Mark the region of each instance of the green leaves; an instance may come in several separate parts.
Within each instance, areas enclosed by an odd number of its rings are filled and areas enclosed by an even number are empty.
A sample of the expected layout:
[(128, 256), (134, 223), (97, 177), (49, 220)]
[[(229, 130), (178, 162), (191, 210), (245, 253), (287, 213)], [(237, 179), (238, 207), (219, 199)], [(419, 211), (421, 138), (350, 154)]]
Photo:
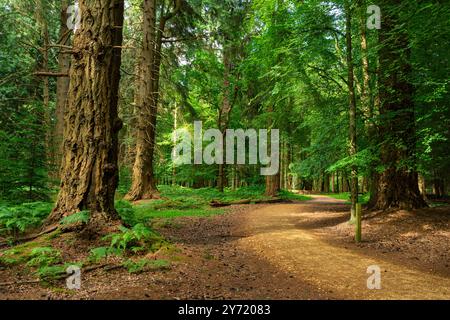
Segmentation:
[(33, 203), (26, 203), (19, 206), (8, 207), (6, 206), (0, 206), (0, 233), (5, 232), (9, 233), (24, 232), (29, 228), (36, 227), (48, 216), (52, 209), (53, 205), (49, 203), (37, 202)]
[(89, 211), (82, 211), (77, 213), (76, 213), (63, 218), (60, 223), (63, 225), (69, 225), (78, 224), (80, 223), (85, 224), (89, 221), (90, 217), (90, 215)]
[(40, 247), (32, 250), (29, 256), (30, 260), (27, 262), (27, 266), (36, 267), (45, 267), (57, 264), (61, 262), (61, 256), (60, 252), (50, 247)]
[[(143, 248), (152, 248), (152, 245), (163, 241), (159, 235), (143, 224), (137, 224), (131, 229), (121, 226), (120, 229), (121, 233), (106, 236), (103, 240), (111, 240), (111, 248), (120, 250), (122, 252), (129, 250), (136, 252)], [(105, 252), (98, 251), (99, 255), (100, 254)]]

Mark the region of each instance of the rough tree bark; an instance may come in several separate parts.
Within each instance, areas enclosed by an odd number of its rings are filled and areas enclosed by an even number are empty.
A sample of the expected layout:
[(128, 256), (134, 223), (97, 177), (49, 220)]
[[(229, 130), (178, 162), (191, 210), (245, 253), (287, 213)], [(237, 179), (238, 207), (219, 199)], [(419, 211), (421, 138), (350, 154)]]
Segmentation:
[(131, 189), (125, 198), (133, 201), (143, 199), (152, 198), (157, 191), (153, 173), (153, 146), (154, 142), (153, 137), (155, 131), (153, 127), (153, 107), (154, 103), (153, 86), (153, 65), (155, 60), (156, 24), (156, 0), (145, 0), (143, 10), (143, 40), (140, 61), (141, 65), (139, 77), (139, 86), (137, 96), (138, 124), (137, 131), (136, 152)]
[[(219, 112), (219, 127), (223, 135), (225, 146), (226, 140), (225, 142), (226, 137), (225, 134), (229, 124), (230, 116), (233, 106), (232, 102), (230, 101), (231, 91), (231, 86), (230, 79), (232, 66), (231, 63), (231, 52), (230, 48), (225, 47), (223, 55), (224, 72), (223, 89), (223, 99), (221, 108)], [(223, 192), (226, 183), (225, 180), (225, 164), (219, 164), (218, 171), (217, 183), (217, 187), (220, 192)]]
[(123, 125), (117, 111), (121, 58), (121, 49), (113, 47), (122, 45), (122, 36), (124, 0), (80, 0), (81, 22), (80, 29), (75, 33), (73, 49), (74, 52), (70, 72), (70, 86), (65, 120), (64, 139), (64, 151), (62, 163), (62, 181), (56, 207), (46, 223), (57, 223), (61, 218), (85, 210), (90, 211), (89, 227), (100, 227), (119, 218), (113, 204), (118, 181), (118, 133)]
[[(55, 145), (55, 163), (59, 166), (61, 163), (63, 148), (64, 120), (64, 114), (69, 88), (69, 77), (57, 77), (56, 102), (56, 108), (55, 113), (56, 123), (54, 131), (54, 136), (53, 140)], [(69, 2), (68, 0), (64, 0), (61, 2), (60, 21), (59, 44), (64, 45), (68, 45), (70, 41), (70, 31), (67, 26), (68, 15), (67, 12)], [(70, 66), (70, 55), (67, 54), (61, 49), (58, 55), (58, 62), (59, 72), (66, 74), (68, 74)], [(59, 172), (60, 168), (58, 166), (57, 171)]]
[(145, 199), (153, 199), (159, 197), (159, 193), (157, 188), (153, 165), (156, 142), (156, 135), (157, 117), (159, 98), (160, 94), (159, 89), (163, 37), (167, 22), (175, 16), (181, 9), (181, 0), (176, 0), (174, 9), (166, 15), (162, 12), (158, 27), (156, 29), (156, 0), (144, 0), (144, 12), (143, 27), (144, 37), (142, 51), (142, 75), (140, 89), (140, 93), (141, 101), (139, 106), (140, 110), (140, 114), (138, 122), (136, 149), (136, 157), (133, 172), (132, 186), (129, 192), (125, 198), (131, 201), (135, 201)]
[(380, 114), (383, 119), (380, 130), (382, 144), (381, 149), (381, 161), (385, 169), (380, 175), (379, 179), (377, 196), (375, 208), (380, 210), (393, 209), (409, 209), (426, 207), (427, 205), (420, 193), (418, 186), (418, 175), (415, 169), (415, 147), (416, 143), (414, 103), (412, 98), (414, 89), (409, 79), (412, 70), (410, 62), (411, 54), (407, 31), (404, 27), (399, 27), (402, 23), (395, 6), (400, 4), (400, 0), (385, 0), (380, 3), (384, 9), (383, 24), (379, 34), (381, 47), (379, 56), (380, 64), (379, 86), (381, 103)]

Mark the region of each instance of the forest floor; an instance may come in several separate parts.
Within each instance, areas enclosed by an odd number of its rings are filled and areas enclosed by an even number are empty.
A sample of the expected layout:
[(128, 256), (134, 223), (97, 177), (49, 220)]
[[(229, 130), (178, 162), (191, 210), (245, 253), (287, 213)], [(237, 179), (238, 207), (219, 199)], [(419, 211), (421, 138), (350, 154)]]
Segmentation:
[[(375, 212), (365, 215), (363, 223), (364, 242), (356, 245), (352, 239), (353, 227), (348, 224), (349, 206), (342, 201), (322, 196), (313, 196), (313, 200), (309, 201), (282, 204), (234, 206), (225, 214), (208, 217), (177, 218), (168, 223), (162, 224), (158, 231), (173, 242), (180, 251), (169, 269), (130, 275), (124, 268), (107, 271), (100, 269), (82, 275), (82, 288), (78, 291), (66, 290), (64, 281), (46, 287), (39, 284), (19, 284), (1, 285), (7, 282), (28, 280), (30, 276), (18, 268), (7, 268), (0, 271), (0, 299), (450, 299), (450, 206), (409, 212), (401, 211), (387, 213)], [(367, 268), (375, 264), (381, 268), (381, 290), (368, 290), (367, 285)], [(72, 242), (73, 249), (82, 252), (85, 244)]]

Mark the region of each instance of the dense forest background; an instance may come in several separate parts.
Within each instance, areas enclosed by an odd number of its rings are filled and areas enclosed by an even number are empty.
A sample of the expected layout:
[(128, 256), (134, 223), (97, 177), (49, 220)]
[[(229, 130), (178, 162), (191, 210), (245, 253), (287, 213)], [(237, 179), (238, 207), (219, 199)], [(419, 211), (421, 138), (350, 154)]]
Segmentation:
[[(450, 295), (450, 212), (448, 192), (450, 181), (450, 0), (300, 0), (0, 0), (0, 299), (309, 299), (448, 299)], [(183, 132), (198, 136), (197, 123), (211, 136), (183, 145), (192, 151), (184, 165), (175, 160)], [(240, 151), (236, 142), (232, 161), (227, 130), (246, 130), (245, 151)], [(262, 175), (267, 166), (264, 146), (280, 161), (279, 172)], [(250, 131), (271, 134), (269, 146), (251, 136)], [(201, 149), (210, 157), (197, 161)], [(210, 152), (222, 137), (226, 143)], [(279, 153), (275, 139), (279, 131)]]
[[(119, 183), (118, 196), (133, 200), (158, 197), (157, 185), (174, 185), (196, 188), (234, 189), (261, 186), (261, 191), (273, 196), (281, 189), (332, 193), (348, 192), (358, 184), (360, 193), (370, 193), (372, 206), (380, 208), (425, 206), (422, 197), (444, 197), (449, 184), (450, 92), (449, 66), (450, 34), (450, 3), (446, 1), (378, 1), (382, 16), (381, 28), (366, 28), (376, 11), (368, 11), (368, 1), (205, 0), (153, 1), (126, 0), (124, 13), (123, 40), (117, 47), (122, 50), (121, 77), (118, 102), (119, 116), (123, 123), (118, 142)], [(68, 74), (75, 54), (74, 33), (67, 23), (74, 15), (71, 1), (33, 0), (0, 0), (0, 199), (5, 204), (55, 201), (61, 183), (60, 170), (63, 157), (64, 114), (69, 132), (68, 108), (78, 108), (70, 99)], [(174, 144), (172, 133), (175, 129), (186, 128), (192, 131), (194, 120), (202, 120), (204, 128), (279, 128), (281, 132), (280, 175), (268, 178), (260, 176), (258, 165), (215, 165), (174, 166), (171, 157)]]

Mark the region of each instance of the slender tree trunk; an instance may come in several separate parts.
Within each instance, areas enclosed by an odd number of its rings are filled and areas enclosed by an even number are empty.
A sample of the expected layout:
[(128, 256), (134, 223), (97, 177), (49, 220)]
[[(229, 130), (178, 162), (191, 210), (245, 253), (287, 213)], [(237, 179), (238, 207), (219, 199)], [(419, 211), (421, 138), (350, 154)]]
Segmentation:
[(80, 0), (79, 5), (82, 16), (80, 29), (76, 32), (74, 40), (74, 52), (70, 74), (70, 85), (65, 122), (61, 189), (58, 198), (56, 206), (47, 223), (58, 223), (61, 218), (85, 210), (90, 211), (89, 227), (102, 228), (105, 224), (119, 218), (113, 204), (118, 182), (118, 134), (122, 126), (117, 110), (121, 59), (121, 49), (112, 47), (122, 45), (122, 37), (124, 0)]
[(409, 209), (426, 207), (427, 205), (420, 193), (418, 186), (418, 175), (415, 169), (415, 147), (416, 143), (415, 120), (413, 96), (414, 89), (409, 80), (412, 68), (410, 63), (411, 55), (407, 31), (403, 28), (399, 28), (401, 22), (396, 6), (400, 4), (400, 0), (385, 0), (380, 3), (384, 9), (383, 26), (379, 32), (381, 45), (380, 54), (380, 89), (381, 106), (380, 113), (383, 118), (380, 131), (382, 144), (381, 149), (381, 162), (386, 169), (380, 174), (375, 208), (381, 210), (392, 209)]
[[(52, 140), (52, 120), (50, 106), (50, 99), (49, 76), (42, 76), (43, 87), (42, 90), (43, 109), (45, 132), (45, 147), (47, 154), (46, 153), (49, 171), (49, 176), (52, 177), (53, 175), (54, 161), (53, 163), (54, 155), (53, 157), (54, 150)], [(40, 32), (42, 41), (42, 47), (40, 50), (42, 54), (42, 59), (40, 62), (41, 71), (45, 73), (49, 71), (49, 47), (50, 43), (48, 25), (46, 14), (48, 10), (46, 4), (43, 0), (39, 0), (37, 3), (36, 14), (36, 19), (40, 28)]]
[(419, 175), (419, 189), (425, 201), (426, 200), (427, 200), (426, 180), (424, 176), (420, 174)]
[[(351, 8), (350, 4), (347, 0), (346, 5), (346, 36), (347, 56), (348, 78), (349, 101), (350, 107), (349, 113), (350, 117), (349, 133), (350, 139), (350, 144), (349, 153), (351, 157), (355, 157), (357, 153), (357, 145), (356, 122), (357, 111), (356, 100), (354, 85), (354, 77), (352, 37)], [(356, 220), (356, 205), (358, 201), (358, 173), (356, 164), (351, 166), (351, 200), (352, 204), (351, 213), (351, 221)]]
[[(229, 119), (233, 106), (230, 100), (231, 92), (231, 84), (230, 80), (232, 67), (231, 64), (231, 49), (225, 46), (223, 56), (224, 71), (223, 90), (223, 97), (222, 106), (219, 113), (219, 128), (223, 134), (224, 142), (224, 146), (226, 145), (226, 138), (225, 134), (229, 124)], [(225, 173), (225, 164), (219, 164), (218, 171), (218, 190), (223, 193), (226, 182)], [(225, 151), (224, 147), (224, 160), (226, 158)]]
[[(281, 187), (280, 183), (281, 183), (280, 169), (277, 174), (270, 176), (266, 176), (266, 186), (265, 195), (271, 197), (276, 197), (280, 191)], [(274, 121), (271, 114), (268, 118), (269, 119), (268, 128), (272, 127), (272, 122)], [(273, 113), (273, 108), (271, 105), (268, 110), (269, 114)], [(270, 150), (272, 146), (270, 144), (269, 149), (269, 153), (271, 152)], [(280, 155), (277, 156), (280, 157)]]

